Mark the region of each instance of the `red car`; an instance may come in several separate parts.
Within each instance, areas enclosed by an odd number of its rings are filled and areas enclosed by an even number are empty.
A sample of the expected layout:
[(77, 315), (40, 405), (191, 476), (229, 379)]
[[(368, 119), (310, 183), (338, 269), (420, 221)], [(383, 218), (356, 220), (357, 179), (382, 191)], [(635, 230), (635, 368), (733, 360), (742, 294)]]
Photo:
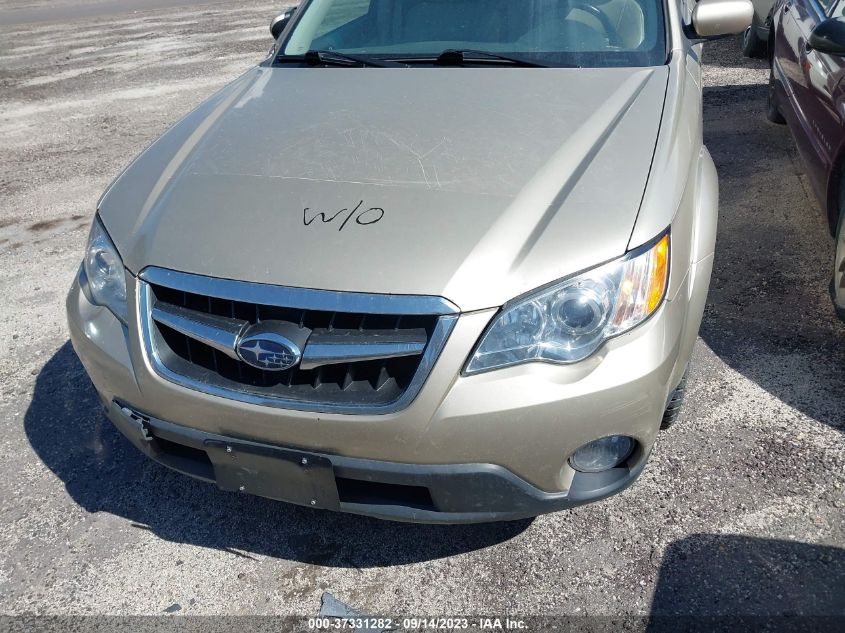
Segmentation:
[(845, 319), (845, 190), (845, 74), (845, 0), (779, 0), (773, 8), (768, 50), (771, 68), (768, 97), (767, 117), (774, 122), (788, 124), (806, 167), (809, 178), (827, 216), (836, 241), (831, 292), (839, 317)]

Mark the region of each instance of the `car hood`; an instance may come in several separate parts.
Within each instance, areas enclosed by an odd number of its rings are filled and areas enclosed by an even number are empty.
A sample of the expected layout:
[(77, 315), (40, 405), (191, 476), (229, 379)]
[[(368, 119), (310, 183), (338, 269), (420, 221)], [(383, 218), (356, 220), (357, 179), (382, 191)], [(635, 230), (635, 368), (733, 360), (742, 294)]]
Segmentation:
[(625, 253), (649, 174), (667, 86), (668, 67), (637, 69), (512, 69), (471, 68), (355, 69), (258, 67), (240, 78), (182, 120), (126, 169), (100, 201), (100, 216), (131, 272), (154, 266), (218, 277), (289, 286), (375, 293), (439, 295), (466, 311), (496, 306), (529, 290)]

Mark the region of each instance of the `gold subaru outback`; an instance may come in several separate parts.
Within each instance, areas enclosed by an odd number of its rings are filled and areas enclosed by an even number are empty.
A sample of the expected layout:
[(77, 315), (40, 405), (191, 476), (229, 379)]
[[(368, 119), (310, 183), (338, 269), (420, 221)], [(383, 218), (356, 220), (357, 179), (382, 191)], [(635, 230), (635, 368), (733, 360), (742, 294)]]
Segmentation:
[(108, 188), (99, 203), (84, 260), (66, 302), (72, 341), (113, 423), (146, 455), (170, 468), (230, 490), (314, 507), (409, 521), (472, 522), (526, 517), (602, 499), (631, 485), (644, 468), (658, 431), (676, 419), (711, 276), (718, 208), (717, 173), (702, 140), (700, 44), (705, 38), (746, 29), (752, 12), (748, 0), (701, 0), (688, 16), (677, 3), (660, 0), (308, 0), (273, 21), (275, 44), (267, 60), (203, 103), (145, 151)]

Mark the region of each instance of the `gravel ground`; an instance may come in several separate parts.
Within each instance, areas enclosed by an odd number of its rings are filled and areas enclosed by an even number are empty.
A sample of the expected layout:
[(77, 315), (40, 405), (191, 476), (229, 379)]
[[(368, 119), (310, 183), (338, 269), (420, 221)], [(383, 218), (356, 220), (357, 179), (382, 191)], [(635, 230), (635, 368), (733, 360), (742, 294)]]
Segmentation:
[[(766, 67), (742, 59), (733, 38), (707, 46), (705, 136), (721, 176), (722, 210), (714, 277), (682, 422), (661, 437), (646, 472), (632, 489), (601, 503), (524, 522), (481, 526), (441, 527), (400, 525), (320, 512), (224, 493), (143, 459), (100, 415), (96, 398), (68, 342), (62, 302), (78, 263), (99, 194), (126, 163), (189, 109), (262, 58), (270, 44), (266, 26), (278, 6), (261, 1), (150, 9), (129, 14), (108, 10), (55, 24), (15, 24), (11, 11), (41, 11), (46, 2), (0, 2), (0, 295), (5, 299), (0, 310), (0, 612), (8, 614), (317, 614), (326, 590), (355, 608), (372, 613), (419, 614), (621, 615), (660, 614), (724, 615), (845, 614), (845, 327), (835, 320), (827, 292), (832, 242), (787, 130), (764, 122)], [(167, 4), (148, 0), (140, 8)]]

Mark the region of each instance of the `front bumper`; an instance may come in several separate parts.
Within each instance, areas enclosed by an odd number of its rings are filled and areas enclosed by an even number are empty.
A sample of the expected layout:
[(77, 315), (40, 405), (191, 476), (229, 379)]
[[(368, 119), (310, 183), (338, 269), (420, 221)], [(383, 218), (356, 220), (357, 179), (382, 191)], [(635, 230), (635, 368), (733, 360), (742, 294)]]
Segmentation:
[(579, 505), (612, 495), (633, 483), (645, 466), (645, 459), (634, 459), (632, 468), (627, 466), (593, 474), (577, 473), (568, 492), (548, 493), (538, 489), (499, 465), (487, 464), (416, 465), (327, 455), (204, 433), (142, 414), (116, 402), (106, 405), (106, 412), (117, 428), (140, 450), (155, 461), (184, 474), (216, 484), (223, 490), (257, 495), (310, 507), (366, 515), (390, 520), (435, 523), (469, 523), (520, 519)]
[[(676, 290), (652, 318), (629, 333), (612, 340), (591, 358), (573, 365), (528, 364), (465, 378), (459, 371), (495, 310), (462, 315), (422, 390), (407, 409), (386, 415), (321, 414), (257, 406), (199, 392), (173, 383), (155, 373), (142, 347), (137, 320), (124, 327), (106, 309), (91, 305), (74, 283), (67, 304), (72, 343), (116, 426), (146, 454), (172, 468), (232, 489), (303, 504), (400, 520), (439, 522), (491, 521), (531, 516), (601, 499), (631, 484), (643, 469), (657, 434), (669, 392), (678, 383), (689, 359), (701, 319), (712, 265), (712, 255), (689, 268)], [(634, 437), (639, 447), (623, 466), (596, 477), (574, 472), (566, 460), (582, 444), (615, 433)], [(319, 475), (321, 495), (307, 498), (276, 483), (298, 472), (281, 466), (292, 454), (327, 465), (333, 476)], [(243, 467), (263, 474), (235, 487), (239, 472), (226, 465), (221, 475), (220, 447), (229, 444), (247, 466)], [(137, 292), (129, 276), (130, 314), (137, 314)], [(263, 453), (260, 469), (252, 452)]]

